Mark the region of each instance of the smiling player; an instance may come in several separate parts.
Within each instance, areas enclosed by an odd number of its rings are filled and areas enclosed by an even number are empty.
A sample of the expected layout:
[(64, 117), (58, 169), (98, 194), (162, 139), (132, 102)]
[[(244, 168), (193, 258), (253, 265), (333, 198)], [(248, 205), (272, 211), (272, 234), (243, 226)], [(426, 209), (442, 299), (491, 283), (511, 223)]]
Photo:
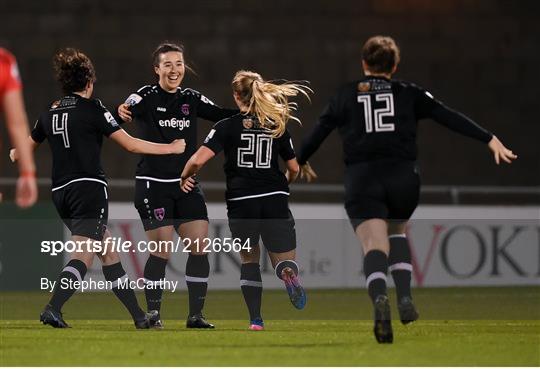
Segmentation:
[[(185, 193), (180, 190), (180, 173), (187, 160), (197, 149), (197, 117), (216, 122), (237, 113), (238, 110), (220, 108), (199, 92), (189, 88), (179, 88), (186, 72), (183, 47), (175, 44), (163, 43), (153, 53), (154, 70), (158, 78), (158, 84), (144, 86), (128, 97), (125, 103), (119, 106), (118, 111), (120, 118), (127, 122), (135, 118), (141, 137), (150, 141), (161, 142), (174, 139), (186, 139), (186, 154), (161, 157), (150, 155), (143, 155), (136, 169), (135, 203), (149, 241), (172, 241), (175, 231), (192, 246), (186, 265), (186, 280), (189, 296), (189, 311), (186, 327), (191, 328), (214, 328), (213, 324), (208, 323), (202, 314), (207, 288), (209, 273), (208, 256), (195, 245), (203, 245), (203, 241), (208, 235), (208, 218), (204, 195), (199, 185), (191, 193)], [(159, 250), (151, 253), (145, 265), (144, 276), (148, 281), (158, 281), (164, 278), (167, 263), (170, 256), (170, 250)], [(148, 310), (152, 317), (151, 323), (157, 328), (162, 328), (160, 312), (163, 289), (145, 289)]]

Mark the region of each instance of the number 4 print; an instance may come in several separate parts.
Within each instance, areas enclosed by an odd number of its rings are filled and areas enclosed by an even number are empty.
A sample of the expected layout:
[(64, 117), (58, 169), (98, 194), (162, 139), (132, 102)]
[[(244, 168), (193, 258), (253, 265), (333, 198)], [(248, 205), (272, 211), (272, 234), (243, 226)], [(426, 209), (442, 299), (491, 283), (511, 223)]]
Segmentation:
[(52, 124), (53, 134), (60, 134), (62, 137), (64, 143), (64, 147), (66, 148), (70, 148), (70, 144), (69, 139), (67, 128), (68, 124), (68, 113), (63, 113), (61, 118), (61, 122), (59, 122), (59, 114), (54, 114), (52, 118)]

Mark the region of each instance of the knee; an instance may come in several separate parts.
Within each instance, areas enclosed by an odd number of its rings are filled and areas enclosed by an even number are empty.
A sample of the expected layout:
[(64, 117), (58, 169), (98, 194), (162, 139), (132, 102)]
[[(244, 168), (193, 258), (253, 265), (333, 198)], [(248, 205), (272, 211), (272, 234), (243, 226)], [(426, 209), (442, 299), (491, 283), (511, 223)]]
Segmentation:
[(260, 249), (258, 245), (253, 247), (251, 251), (249, 251), (243, 250), (239, 252), (242, 264), (253, 263), (259, 263), (260, 257)]
[(103, 255), (100, 254), (99, 257), (103, 265), (111, 265), (120, 262), (120, 260), (119, 256), (117, 252), (108, 252)]

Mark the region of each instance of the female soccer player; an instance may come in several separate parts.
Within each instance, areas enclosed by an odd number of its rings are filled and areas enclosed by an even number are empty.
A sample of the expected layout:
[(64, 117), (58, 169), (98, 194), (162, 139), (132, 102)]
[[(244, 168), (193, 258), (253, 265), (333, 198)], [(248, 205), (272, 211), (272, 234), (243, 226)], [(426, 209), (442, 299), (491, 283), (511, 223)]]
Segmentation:
[[(289, 97), (303, 94), (307, 97), (310, 89), (302, 85), (292, 83), (276, 84), (264, 80), (259, 74), (248, 71), (238, 71), (232, 82), (233, 95), (241, 113), (217, 123), (209, 133), (203, 145), (188, 161), (182, 173), (182, 190), (188, 194), (197, 186), (193, 177), (205, 163), (220, 152), (224, 150), (225, 160), (224, 168), (227, 179), (226, 195), (229, 224), (233, 239), (239, 239), (241, 246), (247, 244), (252, 250), (243, 249), (240, 253), (242, 262), (241, 271), (241, 287), (250, 315), (250, 330), (263, 330), (264, 326), (261, 313), (262, 282), (259, 263), (259, 236), (268, 251), (277, 276), (284, 281), (292, 303), (297, 309), (303, 309), (306, 302), (306, 295), (298, 279), (298, 266), (295, 260), (296, 236), (293, 217), (288, 207), (289, 183), (295, 180), (299, 171), (290, 135), (285, 127), (289, 119), (300, 121), (290, 114), (296, 105), (287, 101)], [(284, 160), (287, 168), (286, 175), (279, 169), (278, 156)]]
[[(22, 92), (22, 86), (15, 57), (11, 53), (0, 47), (0, 112), (3, 111), (6, 119), (6, 125), (13, 145), (19, 151), (20, 159), (18, 162), (19, 176), (16, 187), (16, 196), (15, 200), (17, 205), (22, 208), (26, 208), (32, 206), (37, 200), (38, 193), (35, 175), (35, 165), (31, 146), (27, 139), (29, 132), (27, 119)], [(0, 201), (2, 201), (2, 197), (0, 193)]]
[[(154, 70), (159, 79), (157, 84), (144, 86), (128, 97), (125, 103), (119, 106), (118, 113), (121, 119), (128, 122), (135, 118), (142, 138), (157, 142), (181, 138), (187, 140), (186, 154), (161, 157), (143, 154), (136, 170), (136, 185), (135, 204), (149, 240), (158, 242), (163, 241), (172, 241), (175, 229), (181, 238), (188, 241), (190, 245), (201, 245), (208, 236), (208, 221), (207, 210), (203, 193), (198, 185), (194, 191), (186, 194), (180, 190), (180, 179), (179, 175), (187, 160), (195, 152), (197, 145), (197, 116), (215, 122), (237, 113), (237, 110), (225, 109), (218, 107), (202, 94), (189, 88), (181, 89), (180, 87), (187, 68), (184, 61), (184, 50), (182, 46), (163, 42), (153, 53)], [(189, 312), (186, 324), (187, 328), (215, 328), (201, 315), (206, 295), (209, 272), (208, 255), (192, 246), (187, 261), (185, 275), (189, 298)], [(145, 265), (144, 278), (150, 281), (158, 281), (164, 278), (166, 266), (171, 250), (162, 249), (151, 253)], [(154, 287), (145, 289), (148, 312), (152, 315), (151, 323), (154, 328), (163, 328), (160, 313), (163, 290)]]
[[(108, 199), (106, 178), (101, 167), (100, 156), (103, 135), (109, 137), (130, 152), (158, 155), (181, 154), (185, 148), (185, 140), (176, 140), (169, 144), (157, 144), (134, 138), (121, 129), (109, 111), (96, 99), (91, 99), (95, 78), (95, 72), (91, 61), (86, 55), (75, 49), (68, 48), (57, 53), (53, 61), (56, 78), (61, 85), (65, 96), (51, 104), (50, 109), (41, 114), (31, 134), (30, 139), (34, 149), (47, 138), (53, 155), (52, 184), (52, 193), (53, 201), (60, 216), (71, 232), (73, 241), (103, 240), (106, 235), (106, 228), (108, 217)], [(62, 319), (61, 308), (77, 289), (74, 284), (83, 280), (94, 259), (94, 252), (85, 247), (82, 252), (76, 252), (60, 274), (52, 298), (41, 314), (40, 319), (43, 324), (48, 324), (56, 328), (67, 328), (68, 324)], [(109, 251), (103, 255), (97, 254), (102, 260), (104, 277), (114, 285), (113, 291), (130, 312), (137, 328), (149, 328), (149, 321), (137, 302), (133, 289), (118, 288), (118, 282), (127, 278), (117, 253)], [(13, 149), (11, 153), (12, 160), (17, 160), (17, 152)]]
[(391, 79), (397, 68), (400, 56), (399, 49), (391, 37), (375, 36), (366, 41), (362, 51), (362, 64), (366, 78), (344, 85), (330, 101), (313, 130), (304, 141), (298, 159), (301, 166), (301, 174), (309, 181), (317, 177), (307, 161), (333, 129), (337, 128), (342, 136), (345, 165), (345, 206), (353, 227), (363, 247), (364, 255), (364, 269), (369, 294), (374, 304), (375, 314), (374, 334), (379, 343), (392, 343), (393, 337), (386, 287), (387, 270), (391, 271), (396, 287), (400, 320), (405, 324), (417, 320), (418, 314), (412, 302), (410, 287), (412, 266), (409, 246), (405, 234), (407, 222), (418, 204), (420, 183), (416, 167), (416, 137), (417, 121), (428, 117), (452, 130), (486, 143), (493, 153), (497, 164), (502, 160), (509, 163), (517, 157), (492, 134), (479, 126), (469, 118), (447, 107), (425, 90), (411, 83)]

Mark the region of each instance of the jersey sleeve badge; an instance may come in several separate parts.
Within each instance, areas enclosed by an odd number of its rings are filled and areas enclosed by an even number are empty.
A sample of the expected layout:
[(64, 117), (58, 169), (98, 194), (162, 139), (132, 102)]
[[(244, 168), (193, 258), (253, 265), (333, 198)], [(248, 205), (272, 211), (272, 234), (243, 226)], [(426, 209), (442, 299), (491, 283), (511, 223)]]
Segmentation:
[(113, 127), (118, 127), (118, 124), (115, 119), (110, 112), (109, 113), (108, 111), (104, 113), (105, 118), (109, 124)]
[(201, 94), (200, 96), (200, 100), (204, 103), (212, 105), (215, 105), (212, 101), (205, 96)]
[(129, 96), (124, 103), (129, 106), (133, 106), (141, 102), (142, 101), (142, 97), (139, 95), (134, 93), (130, 95)]
[(205, 144), (208, 143), (213, 136), (216, 131), (215, 129), (211, 129), (211, 130), (208, 134), (204, 141)]

